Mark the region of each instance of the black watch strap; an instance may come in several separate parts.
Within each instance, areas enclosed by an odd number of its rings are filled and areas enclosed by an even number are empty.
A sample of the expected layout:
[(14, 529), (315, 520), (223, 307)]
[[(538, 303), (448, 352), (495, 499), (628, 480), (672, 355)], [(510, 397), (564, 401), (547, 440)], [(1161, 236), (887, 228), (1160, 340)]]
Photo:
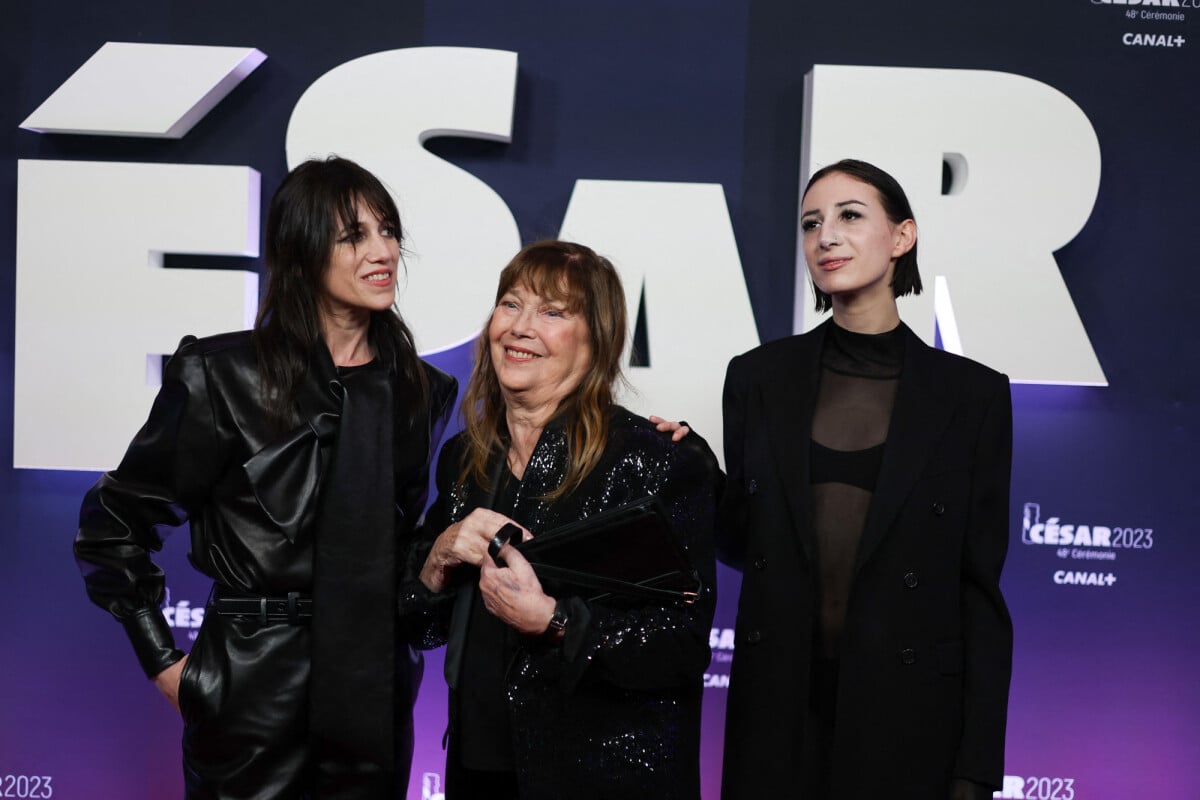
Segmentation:
[(565, 599), (558, 599), (544, 635), (547, 639), (556, 640), (562, 637), (565, 633), (569, 618), (569, 605)]

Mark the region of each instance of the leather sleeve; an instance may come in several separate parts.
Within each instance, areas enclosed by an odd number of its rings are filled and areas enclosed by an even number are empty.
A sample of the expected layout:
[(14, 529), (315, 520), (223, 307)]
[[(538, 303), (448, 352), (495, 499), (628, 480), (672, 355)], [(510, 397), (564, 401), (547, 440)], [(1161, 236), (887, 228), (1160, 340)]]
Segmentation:
[(965, 643), (964, 729), (954, 771), (955, 777), (1000, 788), (1002, 782), (1007, 704), (1011, 669), (1013, 638), (1011, 619), (1000, 589), (1000, 577), (1006, 555), (1009, 533), (1009, 498), (1012, 444), (1011, 396), (1006, 376), (997, 376), (977, 440), (972, 481), (968, 527), (963, 554), (962, 612)]
[(89, 597), (123, 624), (146, 676), (152, 677), (183, 657), (160, 610), (165, 586), (163, 571), (150, 559), (163, 545), (162, 526), (177, 527), (205, 502), (222, 462), (210, 399), (204, 357), (192, 349), (196, 339), (187, 336), (166, 366), (162, 384), (147, 421), (134, 438), (118, 468), (102, 476), (83, 499), (74, 551)]

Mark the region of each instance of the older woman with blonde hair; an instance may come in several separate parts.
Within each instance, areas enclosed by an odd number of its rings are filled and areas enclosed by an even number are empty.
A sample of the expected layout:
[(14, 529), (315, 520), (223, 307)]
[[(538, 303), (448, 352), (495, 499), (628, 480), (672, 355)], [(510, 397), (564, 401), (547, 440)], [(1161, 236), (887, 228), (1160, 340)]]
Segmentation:
[[(446, 675), (451, 691), (446, 797), (591, 797), (610, 796), (699, 797), (698, 760), (702, 676), (710, 656), (708, 645), (714, 598), (713, 519), (722, 477), (710, 448), (695, 434), (675, 442), (653, 423), (617, 405), (612, 392), (619, 378), (627, 324), (623, 289), (613, 266), (586, 246), (549, 240), (524, 247), (502, 272), (493, 311), (483, 332), (464, 404), (465, 429), (443, 447), (437, 472), (439, 498), (427, 516), (425, 546), (416, 548), (406, 602), (424, 614), (426, 646), (447, 642)], [(705, 586), (696, 601), (605, 601), (567, 593), (547, 594), (527, 560), (509, 544), (501, 552), (503, 567), (488, 557), (488, 545), (501, 527), (512, 522), (533, 537), (649, 494), (658, 497)]]

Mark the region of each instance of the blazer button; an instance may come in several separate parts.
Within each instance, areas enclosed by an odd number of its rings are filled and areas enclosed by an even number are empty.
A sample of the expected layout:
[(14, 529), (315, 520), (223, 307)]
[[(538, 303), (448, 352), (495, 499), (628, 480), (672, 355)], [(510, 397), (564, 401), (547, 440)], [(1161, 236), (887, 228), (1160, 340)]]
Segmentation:
[(912, 572), (908, 572), (903, 577), (903, 581), (905, 586), (911, 589), (916, 588), (919, 582), (916, 573)]
[(754, 567), (758, 570), (764, 570), (767, 565), (767, 561), (764, 556), (760, 556), (754, 560)]
[(751, 479), (747, 485), (747, 495), (755, 495), (757, 492), (757, 480)]
[(746, 639), (747, 643), (752, 644), (758, 644), (761, 640), (761, 632), (756, 629), (748, 632)]
[(942, 503), (938, 501), (934, 501), (931, 506), (931, 510), (933, 514), (939, 516), (943, 515), (945, 511), (945, 507)]
[(916, 651), (910, 648), (906, 648), (900, 651), (899, 655), (901, 662), (905, 665), (913, 665), (916, 661)]

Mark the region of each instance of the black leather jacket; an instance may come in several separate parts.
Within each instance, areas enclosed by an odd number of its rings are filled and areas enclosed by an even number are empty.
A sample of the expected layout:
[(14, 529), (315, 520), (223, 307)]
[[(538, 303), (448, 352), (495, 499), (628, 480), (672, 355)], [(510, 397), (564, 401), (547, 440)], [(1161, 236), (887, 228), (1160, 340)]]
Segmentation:
[[(309, 374), (298, 395), (298, 425), (282, 434), (269, 423), (260, 399), (255, 348), (247, 331), (202, 338), (186, 337), (166, 367), (162, 386), (145, 425), (134, 438), (119, 467), (103, 476), (85, 496), (74, 550), (91, 599), (122, 621), (147, 676), (153, 676), (182, 657), (160, 610), (165, 578), (150, 556), (163, 545), (162, 527), (191, 522), (191, 562), (204, 574), (234, 590), (277, 597), (290, 591), (309, 592), (312, 582), (313, 547), (312, 530), (321, 493), (337, 489), (322, 485), (322, 465), (337, 430), (339, 406), (329, 387), (338, 375), (323, 343), (313, 350)], [(408, 392), (394, 390), (397, 408), (394, 443), (398, 549), (402, 558), (427, 496), (429, 462), (457, 396), (455, 379), (427, 365), (431, 407), (414, 415), (406, 405)]]
[[(573, 597), (566, 637), (560, 645), (531, 637), (523, 641), (507, 674), (506, 699), (510, 716), (512, 741), (521, 798), (617, 797), (699, 798), (699, 736), (703, 673), (710, 662), (709, 637), (715, 601), (714, 514), (724, 477), (707, 443), (694, 433), (675, 444), (645, 419), (618, 407), (612, 418), (608, 442), (600, 461), (575, 492), (549, 503), (540, 498), (560, 484), (567, 467), (567, 441), (562, 427), (552, 424), (545, 429), (526, 469), (511, 516), (535, 534), (651, 494), (662, 500), (706, 587), (696, 604), (670, 603), (620, 607)], [(438, 498), (429, 511), (411, 562), (401, 602), (414, 608), (404, 619), (425, 622), (417, 646), (433, 647), (449, 641), (445, 670), (452, 692), (447, 788), (454, 789), (456, 724), (453, 688), (472, 678), (460, 672), (462, 647), (470, 647), (466, 594), (476, 591), (478, 570), (463, 567), (458, 590), (432, 597), (415, 578), (437, 534), (488, 500), (488, 493), (473, 484), (458, 485), (463, 442), (461, 434), (448, 441), (440, 456), (437, 478)]]

